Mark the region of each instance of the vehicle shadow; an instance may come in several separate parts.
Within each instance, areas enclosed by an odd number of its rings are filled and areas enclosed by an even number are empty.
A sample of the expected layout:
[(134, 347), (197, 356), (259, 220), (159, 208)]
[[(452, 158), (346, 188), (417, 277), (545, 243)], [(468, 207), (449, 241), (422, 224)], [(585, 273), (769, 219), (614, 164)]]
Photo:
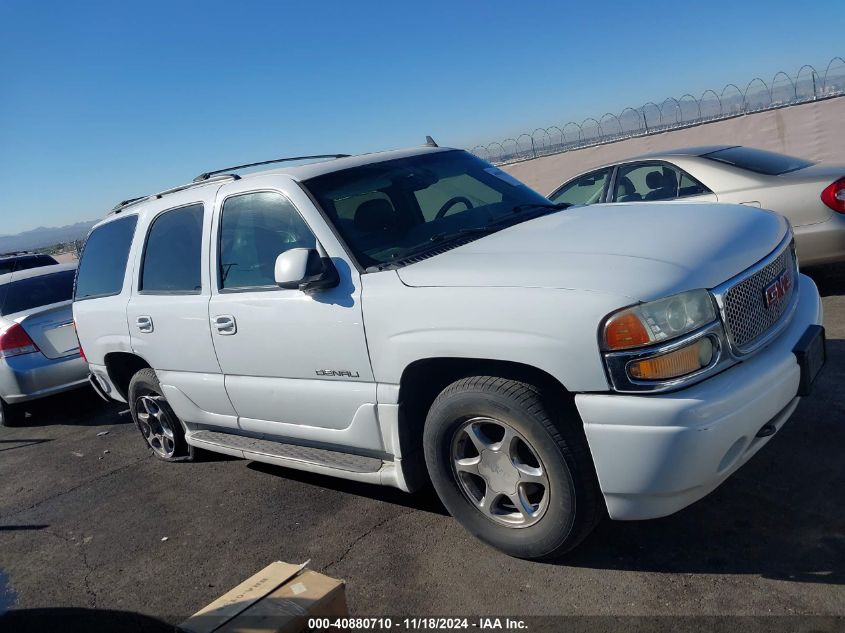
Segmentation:
[(21, 427), (35, 427), (48, 426), (57, 424), (83, 426), (94, 426), (110, 424), (132, 423), (131, 415), (120, 413), (126, 409), (126, 404), (114, 402), (105, 403), (88, 385), (81, 388), (30, 402), (25, 405), (27, 416)]
[(822, 297), (831, 296), (837, 296), (845, 294), (845, 264), (831, 264), (829, 265), (811, 267), (806, 269), (801, 269), (801, 272), (812, 278), (816, 284), (820, 294)]
[(649, 521), (633, 522), (604, 521), (581, 546), (560, 562), (563, 566), (668, 573), (756, 574), (773, 579), (840, 585), (845, 584), (845, 520), (841, 510), (845, 505), (845, 463), (838, 448), (845, 442), (845, 403), (837, 396), (845, 374), (845, 340), (828, 340), (828, 361), (809, 398), (803, 399), (792, 418), (760, 452), (708, 497), (669, 517)]
[(18, 633), (43, 633), (47, 631), (60, 631), (64, 633), (142, 633), (172, 633), (176, 630), (174, 626), (158, 619), (132, 612), (79, 608), (46, 608), (34, 609), (12, 610), (0, 616), (0, 630)]
[(398, 489), (389, 487), (346, 480), (324, 475), (297, 470), (260, 462), (250, 462), (247, 467), (258, 472), (314, 486), (339, 492), (368, 498), (408, 508), (441, 515), (448, 516), (448, 512), (440, 501), (434, 489), (430, 485), (413, 494), (409, 494)]

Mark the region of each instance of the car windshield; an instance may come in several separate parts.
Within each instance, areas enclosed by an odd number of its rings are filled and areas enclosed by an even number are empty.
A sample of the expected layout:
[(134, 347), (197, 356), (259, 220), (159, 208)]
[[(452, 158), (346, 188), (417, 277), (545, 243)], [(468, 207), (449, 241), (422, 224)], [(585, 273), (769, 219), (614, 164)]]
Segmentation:
[(11, 282), (0, 287), (0, 314), (5, 316), (34, 308), (71, 300), (73, 292), (75, 270), (67, 270), (59, 272), (35, 276)]
[(719, 150), (702, 155), (702, 157), (731, 165), (743, 169), (766, 175), (778, 175), (802, 169), (810, 166), (814, 163), (802, 159), (781, 154), (747, 147), (737, 146)]
[(559, 210), (549, 200), (501, 170), (463, 151), (456, 150), (432, 153), (370, 164), (330, 173), (307, 180), (304, 184), (321, 206), (362, 266), (377, 269), (400, 264), (407, 258), (504, 228), (533, 217)]

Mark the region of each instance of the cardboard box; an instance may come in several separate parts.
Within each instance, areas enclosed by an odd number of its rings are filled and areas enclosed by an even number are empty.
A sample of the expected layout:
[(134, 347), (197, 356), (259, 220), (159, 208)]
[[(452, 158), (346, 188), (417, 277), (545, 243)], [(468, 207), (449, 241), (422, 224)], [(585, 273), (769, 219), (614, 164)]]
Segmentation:
[(306, 564), (294, 565), (282, 562), (274, 562), (189, 618), (178, 627), (185, 633), (294, 633), (305, 629), (309, 618), (319, 617), (326, 618), (344, 617), (348, 615), (344, 583), (307, 569)]

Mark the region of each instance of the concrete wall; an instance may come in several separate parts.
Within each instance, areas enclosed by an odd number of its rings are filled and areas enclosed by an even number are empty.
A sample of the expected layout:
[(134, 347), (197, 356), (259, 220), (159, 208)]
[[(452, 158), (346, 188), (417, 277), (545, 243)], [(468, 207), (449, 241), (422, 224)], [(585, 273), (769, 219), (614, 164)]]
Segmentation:
[(845, 96), (741, 116), (735, 118), (698, 125), (688, 128), (635, 138), (539, 158), (503, 166), (503, 169), (544, 194), (549, 193), (569, 178), (597, 166), (646, 153), (681, 147), (715, 144), (732, 144), (752, 146), (792, 155), (819, 162), (845, 164)]

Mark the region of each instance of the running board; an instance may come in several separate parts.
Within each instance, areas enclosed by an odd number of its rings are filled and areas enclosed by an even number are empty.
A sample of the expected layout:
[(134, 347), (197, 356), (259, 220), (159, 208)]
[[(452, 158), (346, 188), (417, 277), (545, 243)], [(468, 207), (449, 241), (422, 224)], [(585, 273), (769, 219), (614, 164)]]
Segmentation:
[(357, 455), (330, 450), (303, 446), (214, 431), (202, 430), (190, 433), (188, 437), (189, 443), (198, 447), (263, 461), (261, 457), (272, 458), (272, 462), (299, 468), (306, 465), (315, 466), (352, 473), (378, 473), (385, 464), (381, 459)]

